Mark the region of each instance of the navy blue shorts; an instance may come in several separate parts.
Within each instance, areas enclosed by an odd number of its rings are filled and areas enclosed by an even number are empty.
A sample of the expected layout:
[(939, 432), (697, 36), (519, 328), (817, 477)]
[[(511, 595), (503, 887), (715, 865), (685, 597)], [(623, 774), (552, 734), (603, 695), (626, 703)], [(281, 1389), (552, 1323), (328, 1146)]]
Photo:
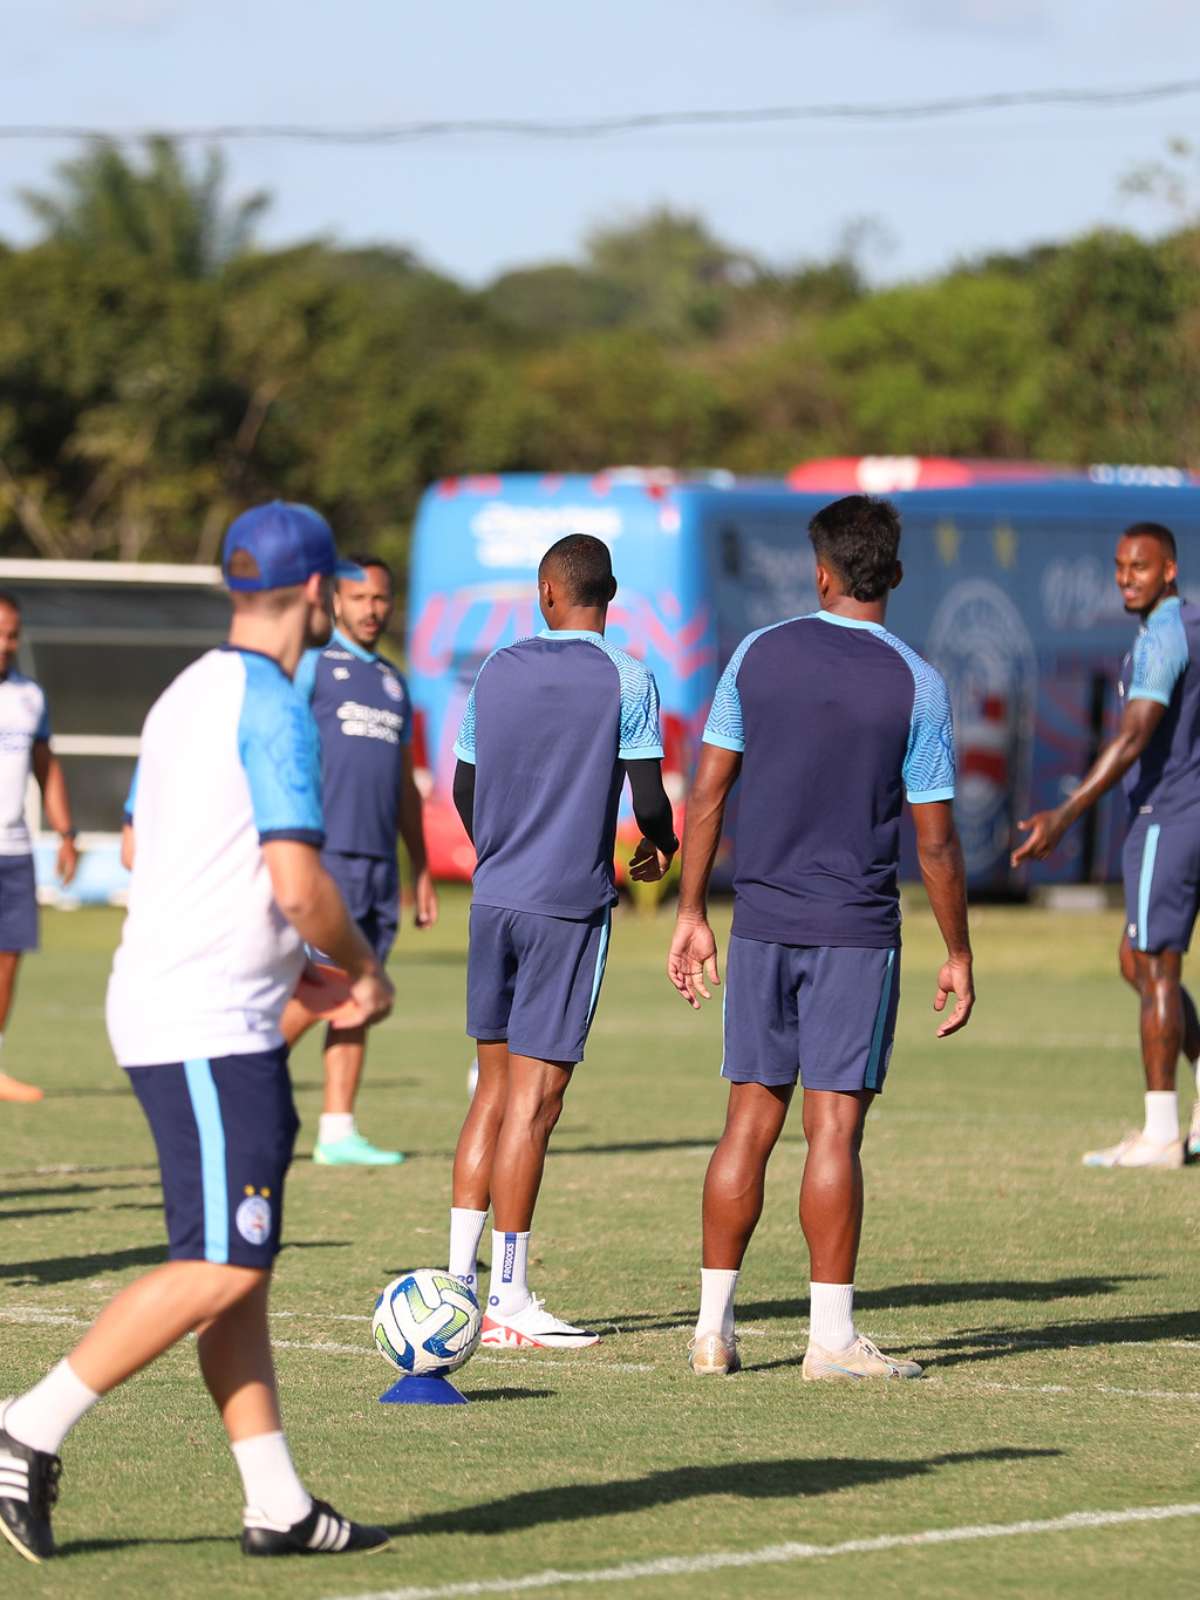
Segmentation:
[(543, 1060), (574, 1063), (582, 1059), (604, 976), (612, 912), (607, 908), (583, 921), (475, 904), (471, 905), (468, 968), (467, 1033), (479, 1042), (507, 1040), (511, 1052)]
[(1149, 816), (1138, 816), (1131, 827), (1123, 849), (1123, 875), (1128, 937), (1133, 949), (1152, 952), (1187, 951), (1200, 904), (1200, 827), (1190, 822), (1168, 821), (1158, 823)]
[(375, 952), (381, 964), (385, 963), (395, 940), (399, 923), (400, 879), (396, 859), (353, 855), (329, 851), (322, 853), (322, 862), (336, 882), (350, 914)]
[(126, 1069), (150, 1125), (158, 1152), (164, 1196), (170, 1260), (198, 1260), (255, 1268), (269, 1268), (280, 1248), (284, 1180), (290, 1165), (299, 1121), (294, 1107), (286, 1046), (269, 1052)]
[(0, 856), (0, 951), (9, 952), (33, 951), (38, 948), (38, 912), (35, 875), (32, 855)]
[(774, 1087), (793, 1085), (799, 1077), (805, 1089), (842, 1091), (881, 1090), (891, 1055), (900, 990), (900, 949), (784, 945), (733, 936), (730, 942), (725, 975), (723, 1076), (735, 1082), (755, 1082)]

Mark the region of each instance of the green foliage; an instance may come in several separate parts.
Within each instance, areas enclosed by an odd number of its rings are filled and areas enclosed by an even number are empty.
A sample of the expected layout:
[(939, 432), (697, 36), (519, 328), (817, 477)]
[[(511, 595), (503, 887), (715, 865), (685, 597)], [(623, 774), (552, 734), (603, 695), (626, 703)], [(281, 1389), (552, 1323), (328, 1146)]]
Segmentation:
[(269, 252), (252, 248), (265, 195), (230, 203), (219, 154), (192, 165), (167, 140), (150, 139), (135, 158), (104, 142), (59, 167), (52, 190), (23, 197), (45, 233), (30, 249), (0, 249), (0, 549), (13, 553), (213, 560), (228, 518), (251, 500), (275, 493), (318, 503), (355, 542), (375, 541), (402, 570), (411, 515), (424, 484), (443, 473), (585, 469), (632, 462), (779, 474), (811, 454), (925, 452), (1037, 457), (1075, 463), (1098, 459), (1200, 463), (1200, 234), (1190, 225), (1155, 243), (1114, 231), (981, 260), (926, 282), (872, 292), (859, 265), (871, 229), (860, 225), (832, 258), (775, 271), (716, 237), (699, 218), (665, 209), (590, 234), (580, 262), (534, 262), (474, 292), (431, 270), (403, 246), (343, 250), (323, 241)]

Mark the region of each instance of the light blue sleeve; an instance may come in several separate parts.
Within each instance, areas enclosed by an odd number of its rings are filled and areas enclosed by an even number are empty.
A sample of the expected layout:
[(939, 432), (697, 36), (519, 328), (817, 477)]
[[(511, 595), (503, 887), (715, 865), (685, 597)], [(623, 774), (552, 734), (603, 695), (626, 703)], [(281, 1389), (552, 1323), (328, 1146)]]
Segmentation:
[(1132, 675), (1127, 700), (1146, 699), (1168, 706), (1175, 686), (1187, 667), (1189, 659), (1187, 637), (1176, 607), (1159, 621), (1153, 615), (1148, 624), (1136, 637), (1132, 654)]
[(318, 649), (310, 649), (303, 654), (297, 667), (293, 680), (294, 687), (306, 703), (311, 704), (315, 692), (318, 663), (322, 652)]
[(248, 780), (255, 822), (260, 842), (285, 839), (321, 846), (324, 842), (319, 739), (310, 708), (275, 663), (259, 655), (241, 654), (247, 680), (238, 729), (238, 750)]
[(742, 707), (737, 680), (744, 659), (752, 643), (770, 629), (765, 628), (757, 630), (744, 638), (736, 648), (719, 680), (702, 738), (704, 743), (739, 753), (745, 749)]
[(476, 761), (476, 687), (483, 669), (482, 667), (468, 696), (458, 736), (453, 747), (456, 758), (473, 766)]
[(623, 654), (618, 663), (621, 687), (619, 760), (662, 759), (664, 752), (660, 723), (659, 695), (654, 677), (642, 664)]
[(123, 820), (126, 825), (132, 825), (133, 823), (140, 767), (140, 763), (135, 765), (123, 811)]
[(944, 681), (937, 671), (913, 653), (909, 663), (914, 675), (915, 691), (909, 738), (903, 769), (903, 778), (909, 804), (921, 804), (954, 799), (956, 767), (950, 698)]

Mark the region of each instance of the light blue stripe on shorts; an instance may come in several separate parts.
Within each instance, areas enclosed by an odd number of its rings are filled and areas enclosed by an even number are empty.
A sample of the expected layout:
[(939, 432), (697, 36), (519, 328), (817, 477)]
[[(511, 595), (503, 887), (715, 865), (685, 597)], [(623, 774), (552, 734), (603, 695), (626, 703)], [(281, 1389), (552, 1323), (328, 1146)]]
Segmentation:
[(1138, 892), (1137, 948), (1145, 952), (1149, 947), (1148, 930), (1147, 926), (1155, 863), (1161, 829), (1160, 824), (1150, 824), (1144, 841)]
[(611, 908), (606, 911), (603, 925), (601, 931), (594, 976), (587, 1018), (587, 1028), (590, 1029), (594, 1016), (605, 972), (611, 925)]
[(882, 991), (876, 1015), (869, 1057), (863, 1087), (872, 1090), (878, 1089), (884, 1034), (893, 981), (896, 952), (894, 948), (888, 951)]
[(223, 1265), (228, 1262), (229, 1246), (228, 1194), (225, 1137), (219, 1099), (209, 1060), (197, 1059), (184, 1062), (185, 1077), (199, 1135), (205, 1228), (205, 1260)]

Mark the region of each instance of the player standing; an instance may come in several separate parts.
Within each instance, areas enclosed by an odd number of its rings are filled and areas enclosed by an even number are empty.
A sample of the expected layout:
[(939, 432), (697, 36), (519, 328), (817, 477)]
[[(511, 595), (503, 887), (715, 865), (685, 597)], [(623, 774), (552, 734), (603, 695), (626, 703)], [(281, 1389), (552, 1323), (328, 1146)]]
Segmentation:
[(941, 1013), (951, 991), (958, 999), (938, 1038), (965, 1026), (974, 1000), (963, 860), (953, 820), (954, 758), (949, 700), (941, 676), (884, 627), (888, 593), (901, 582), (899, 517), (890, 503), (855, 494), (825, 507), (810, 522), (821, 611), (750, 634), (735, 651), (717, 688), (688, 805), (678, 919), (667, 966), (672, 983), (696, 1010), (719, 979), (716, 941), (707, 920), (706, 897), (729, 791), (742, 776), (734, 871), (735, 900), (725, 999), (723, 1076), (731, 1080), (726, 1127), (708, 1167), (704, 1188), (701, 1308), (689, 1360), (698, 1374), (727, 1374), (739, 1369), (733, 1302), (738, 1271), (762, 1209), (766, 1164), (782, 1130), (798, 1075), (803, 1087), (803, 1123), (808, 1149), (800, 1197), (800, 1218), (811, 1258), (811, 1320), (804, 1379), (918, 1378), (920, 1366), (883, 1355), (853, 1324), (853, 1286), (864, 1207), (860, 1149), (868, 1107), (882, 1089), (892, 1045), (900, 981), (899, 826), (904, 793), (913, 811), (922, 876), (947, 950), (933, 1005)]
[[(25, 819), (26, 794), (31, 771), (40, 789), (46, 821), (61, 836), (56, 869), (64, 886), (73, 880), (78, 858), (64, 772), (50, 745), (50, 726), (46, 698), (40, 686), (16, 670), (21, 630), (20, 603), (9, 593), (0, 593), (0, 1047), (12, 1003), (21, 955), (38, 947), (38, 913), (31, 839)], [(42, 1091), (0, 1070), (0, 1101), (38, 1101)]]
[(392, 990), (319, 861), (322, 830), (318, 744), (310, 712), (291, 681), (304, 649), (329, 637), (328, 580), (337, 564), (329, 526), (310, 508), (276, 502), (243, 513), (226, 534), (223, 568), (234, 606), (229, 642), (187, 667), (152, 707), (144, 726), (133, 808), (133, 866), (129, 908), (108, 991), (108, 1026), (113, 1047), (151, 1124), (161, 1166), (170, 1260), (118, 1294), (67, 1357), (33, 1388), (0, 1410), (0, 1528), (19, 1553), (35, 1563), (55, 1553), (50, 1516), (57, 1497), (62, 1439), (97, 1400), (194, 1330), (201, 1371), (227, 1431), (246, 1492), (242, 1548), (247, 1554), (334, 1553), (380, 1548), (389, 1541), (384, 1530), (356, 1525), (310, 1496), (297, 1475), (282, 1430), (267, 1320), (270, 1274), (280, 1243), (283, 1185), (298, 1127), (279, 1019), (304, 962), (304, 940), (328, 951), (353, 979), (352, 994), (368, 1021), (388, 1014)]
[(1176, 1086), (1176, 1064), (1181, 1048), (1197, 1068), (1197, 1092), (1188, 1144), (1192, 1154), (1200, 1154), (1200, 1023), (1195, 1005), (1182, 983), (1182, 954), (1188, 949), (1200, 899), (1200, 608), (1179, 598), (1176, 543), (1172, 531), (1156, 523), (1138, 523), (1125, 531), (1116, 548), (1115, 576), (1127, 612), (1142, 619), (1131, 651), (1122, 662), (1120, 685), (1124, 707), (1119, 731), (1069, 798), (1056, 809), (1040, 812), (1018, 825), (1030, 835), (1012, 853), (1012, 865), (1048, 856), (1074, 821), (1121, 779), (1128, 803), (1128, 832), (1122, 856), (1127, 925), (1119, 949), (1120, 972), (1140, 996), (1140, 1037), (1146, 1089), (1143, 1126), (1110, 1147), (1085, 1153), (1084, 1165), (1110, 1167), (1180, 1167), (1184, 1162)]
[[(402, 673), (376, 649), (394, 609), (394, 588), (389, 567), (375, 556), (355, 555), (358, 576), (338, 579), (334, 596), (335, 627), (328, 646), (306, 653), (296, 674), (296, 687), (309, 699), (321, 739), (323, 804), (326, 838), (321, 859), (383, 969), (399, 926), (400, 884), (396, 853), (397, 834), (403, 840), (411, 867), (417, 928), (429, 928), (437, 921), (437, 896), (427, 864), (421, 798), (414, 779), (411, 702)], [(318, 1164), (387, 1165), (403, 1161), (400, 1152), (378, 1149), (357, 1131), (353, 1111), (365, 1061), (365, 1027), (329, 1026), (324, 1049), (325, 1096), (313, 1158)], [(281, 1030), (291, 1046), (315, 1020), (298, 999), (286, 1009)]]
[(658, 692), (649, 670), (604, 639), (607, 608), (616, 592), (608, 546), (593, 536), (571, 535), (551, 546), (538, 569), (538, 598), (546, 630), (490, 655), (475, 678), (456, 746), (455, 802), (477, 850), (470, 924), (466, 1031), (477, 1041), (479, 1081), (458, 1141), (454, 1165), (448, 1270), (474, 1287), (478, 1246), (491, 1204), (494, 1214), (490, 1284), (481, 1342), (492, 1347), (581, 1348), (600, 1337), (551, 1316), (527, 1285), (527, 1264), (531, 1224), (549, 1140), (575, 1066), (582, 1058), (603, 978), (614, 901), (613, 861), (619, 800), (626, 772), (642, 839), (629, 866), (638, 881), (655, 881), (665, 872), (678, 845), (662, 779)]

